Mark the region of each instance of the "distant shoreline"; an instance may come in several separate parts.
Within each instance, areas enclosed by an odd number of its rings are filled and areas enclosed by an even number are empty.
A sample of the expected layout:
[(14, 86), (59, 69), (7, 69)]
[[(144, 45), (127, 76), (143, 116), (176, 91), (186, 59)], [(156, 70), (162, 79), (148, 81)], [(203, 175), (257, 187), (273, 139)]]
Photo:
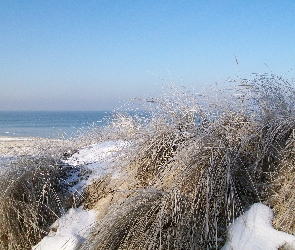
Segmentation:
[(91, 126), (101, 126), (106, 125), (106, 123), (112, 116), (112, 112), (102, 111), (72, 111), (68, 112), (64, 111), (60, 112), (50, 111), (20, 111), (10, 112), (0, 111), (0, 136), (9, 137), (20, 137), (24, 138), (29, 137), (54, 138), (62, 138), (69, 139), (75, 137), (83, 131)]

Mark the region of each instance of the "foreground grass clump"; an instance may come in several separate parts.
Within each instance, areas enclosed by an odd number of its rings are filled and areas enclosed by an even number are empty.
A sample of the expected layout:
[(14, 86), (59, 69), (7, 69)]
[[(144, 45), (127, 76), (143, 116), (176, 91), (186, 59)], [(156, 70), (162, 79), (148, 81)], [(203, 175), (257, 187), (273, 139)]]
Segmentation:
[[(283, 221), (288, 211), (288, 221), (283, 222), (290, 233), (294, 228), (294, 190), (293, 149), (289, 149), (295, 127), (294, 102), (294, 90), (281, 78), (273, 76), (258, 76), (252, 80), (235, 82), (231, 86), (232, 90), (215, 92), (210, 95), (200, 97), (188, 92), (179, 91), (175, 88), (160, 99), (147, 100), (150, 105), (150, 117), (146, 120), (130, 117), (129, 127), (124, 122), (121, 127), (132, 132), (132, 146), (118, 165), (121, 169), (120, 177), (111, 181), (107, 178), (100, 180), (98, 185), (89, 188), (86, 192), (88, 197), (95, 197), (88, 204), (89, 208), (93, 208), (107, 198), (109, 205), (93, 231), (93, 237), (85, 244), (83, 249), (220, 249), (226, 241), (227, 227), (253, 203), (260, 202), (274, 206), (277, 212), (276, 227), (283, 229), (279, 221)], [(277, 183), (282, 180), (284, 182), (279, 189)], [(275, 191), (280, 192), (276, 197)], [(289, 198), (288, 204), (284, 201)]]
[(0, 199), (1, 203), (0, 210), (0, 249), (31, 249), (33, 245), (37, 244), (49, 231), (49, 226), (66, 211), (65, 210), (73, 205), (72, 195), (67, 188), (67, 184), (64, 180), (72, 173), (80, 170), (68, 167), (67, 168), (60, 165), (60, 160), (65, 152), (69, 152), (72, 148), (68, 145), (64, 145), (61, 140), (57, 145), (54, 141), (49, 141), (40, 145), (35, 144), (35, 151), (39, 152), (33, 156), (20, 156), (13, 162), (1, 173), (0, 180), (0, 186), (1, 192)]

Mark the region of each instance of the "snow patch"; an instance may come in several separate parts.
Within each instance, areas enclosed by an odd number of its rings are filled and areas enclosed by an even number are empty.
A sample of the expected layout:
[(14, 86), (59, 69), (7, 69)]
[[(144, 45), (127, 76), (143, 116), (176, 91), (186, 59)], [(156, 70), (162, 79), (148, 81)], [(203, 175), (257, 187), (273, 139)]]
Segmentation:
[(69, 209), (67, 213), (65, 214), (51, 225), (50, 229), (50, 233), (41, 240), (37, 245), (32, 248), (34, 250), (60, 250), (62, 249), (73, 250), (82, 245), (85, 240), (89, 234), (96, 220), (97, 213), (93, 210), (85, 210), (80, 207), (75, 209)]
[(117, 174), (112, 167), (112, 162), (114, 161), (114, 157), (121, 153), (124, 148), (129, 146), (131, 143), (124, 141), (107, 141), (94, 144), (81, 149), (66, 160), (65, 159), (64, 163), (74, 167), (78, 166), (82, 166), (86, 169), (89, 170), (90, 174), (87, 178), (83, 178), (83, 176), (72, 175), (69, 179), (65, 180), (66, 183), (74, 182), (74, 181), (78, 180), (77, 184), (70, 189), (73, 191), (82, 192), (85, 187), (91, 184), (95, 180), (107, 174), (112, 173), (114, 177), (119, 175)]
[(100, 162), (100, 163), (104, 161), (115, 153), (116, 153), (121, 150), (125, 147), (129, 145), (129, 143), (124, 141), (104, 141), (106, 142), (101, 142), (97, 144), (91, 145), (87, 147), (83, 148), (66, 160), (64, 162), (70, 165), (75, 166), (80, 166)]
[(273, 211), (268, 207), (260, 203), (256, 203), (251, 206), (249, 210), (242, 215), (236, 219), (234, 221), (228, 230), (228, 238), (226, 243), (221, 250), (254, 250), (277, 250), (278, 248), (286, 243), (295, 250), (295, 236), (286, 233), (281, 231), (275, 230), (272, 225), (273, 215)]

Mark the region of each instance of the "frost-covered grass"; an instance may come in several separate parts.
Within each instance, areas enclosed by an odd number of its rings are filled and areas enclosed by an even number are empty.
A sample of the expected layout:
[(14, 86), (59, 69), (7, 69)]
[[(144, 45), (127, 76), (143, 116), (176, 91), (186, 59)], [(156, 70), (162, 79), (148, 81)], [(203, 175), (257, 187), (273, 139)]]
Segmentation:
[(285, 147), (282, 153), (282, 159), (280, 162), (280, 172), (276, 177), (274, 182), (275, 186), (271, 201), (274, 211), (276, 215), (274, 222), (275, 227), (286, 232), (293, 234), (295, 233), (295, 170), (295, 136), (294, 132), (287, 142)]
[[(1, 192), (0, 197), (1, 204), (0, 209), (0, 249), (29, 249), (45, 236), (49, 231), (49, 226), (64, 213), (66, 210), (74, 205), (73, 196), (68, 190), (67, 184), (64, 180), (74, 173), (80, 172), (83, 170), (72, 167), (63, 167), (60, 161), (65, 155), (72, 150), (68, 142), (60, 142), (49, 141), (45, 143), (35, 145), (34, 155), (25, 155), (19, 156), (11, 162), (7, 162), (9, 165), (2, 169), (0, 179), (0, 188)], [(76, 203), (80, 202), (75, 199)]]
[[(282, 78), (271, 75), (257, 75), (253, 80), (231, 80), (225, 90), (212, 88), (205, 94), (196, 94), (173, 86), (166, 89), (162, 97), (145, 100), (141, 103), (147, 111), (148, 116), (123, 113), (119, 114), (105, 128), (93, 128), (81, 134), (79, 138), (72, 141), (71, 147), (62, 147), (52, 152), (51, 147), (40, 150), (40, 154), (32, 158), (24, 158), (17, 162), (17, 166), (7, 173), (8, 178), (3, 176), (2, 189), (1, 201), (7, 201), (7, 205), (0, 209), (1, 223), (0, 235), (3, 249), (28, 249), (37, 243), (50, 229), (50, 225), (70, 207), (82, 204), (84, 209), (97, 210), (96, 222), (93, 226), (91, 233), (81, 243), (80, 249), (220, 249), (238, 245), (234, 237), (227, 230), (235, 228), (243, 228), (240, 222), (253, 215), (251, 208), (245, 215), (241, 217), (254, 203), (261, 203), (255, 207), (262, 209), (258, 216), (266, 215), (269, 232), (278, 232), (271, 228), (270, 212), (265, 205), (273, 209), (275, 228), (294, 235), (295, 198), (294, 187), (294, 144), (295, 136), (294, 89)], [(277, 233), (283, 236), (276, 246), (282, 246), (290, 235)], [(82, 175), (85, 168), (87, 173), (96, 173), (86, 180), (87, 175)], [(60, 162), (71, 165), (61, 167)], [(249, 237), (252, 231), (246, 226)], [(105, 161), (105, 155), (113, 156)], [(82, 179), (76, 179), (77, 171)], [(69, 180), (78, 182), (69, 185)], [(252, 241), (258, 236), (253, 233)], [(79, 153), (75, 151), (83, 146)], [(68, 173), (69, 168), (74, 174)]]
[[(106, 197), (112, 197), (108, 211), (100, 221), (93, 233), (94, 237), (85, 245), (83, 249), (219, 249), (225, 244), (227, 237), (227, 230), (235, 218), (240, 217), (249, 206), (257, 202), (267, 204), (272, 207), (276, 202), (277, 178), (281, 178), (282, 163), (288, 142), (293, 140), (293, 131), (295, 127), (294, 106), (294, 91), (283, 79), (273, 76), (258, 76), (254, 80), (232, 82), (229, 90), (223, 91), (219, 90), (209, 95), (200, 96), (172, 87), (162, 98), (149, 100), (151, 115), (146, 121), (130, 117), (128, 123), (122, 123), (121, 127), (133, 133), (133, 148), (126, 152), (124, 161), (120, 163), (122, 177), (116, 180), (102, 179), (91, 188), (88, 197), (97, 192), (97, 202)], [(294, 207), (286, 207), (281, 213), (294, 211)], [(89, 208), (96, 207), (93, 199)], [(288, 220), (295, 222), (293, 218), (283, 216)], [(294, 195), (293, 189), (287, 188)]]

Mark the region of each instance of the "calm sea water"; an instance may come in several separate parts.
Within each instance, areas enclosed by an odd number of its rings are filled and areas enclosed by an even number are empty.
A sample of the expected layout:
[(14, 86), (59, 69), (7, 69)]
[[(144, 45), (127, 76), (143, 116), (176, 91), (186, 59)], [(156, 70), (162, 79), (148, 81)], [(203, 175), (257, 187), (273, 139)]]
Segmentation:
[(77, 131), (95, 124), (101, 126), (105, 125), (107, 119), (111, 118), (113, 112), (91, 111), (22, 111), (0, 111), (0, 136), (4, 136), (15, 137), (19, 136), (24, 137), (41, 137), (45, 138), (52, 137), (50, 138), (71, 137), (76, 135)]

